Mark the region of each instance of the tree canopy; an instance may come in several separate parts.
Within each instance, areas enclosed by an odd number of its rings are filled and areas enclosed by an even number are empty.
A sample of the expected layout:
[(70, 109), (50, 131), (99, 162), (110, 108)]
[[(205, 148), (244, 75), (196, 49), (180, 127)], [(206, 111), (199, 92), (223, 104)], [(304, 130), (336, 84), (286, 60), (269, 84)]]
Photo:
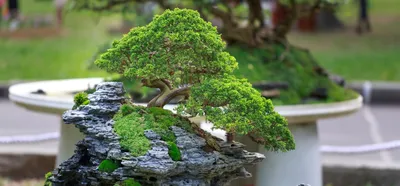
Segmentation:
[(174, 9), (173, 11), (168, 10), (159, 16), (155, 16), (153, 21), (146, 26), (134, 28), (121, 39), (114, 42), (111, 48), (106, 51), (95, 63), (101, 68), (114, 72), (120, 73), (127, 77), (141, 79), (144, 86), (158, 88), (162, 91), (148, 103), (148, 107), (162, 107), (174, 98), (181, 97), (183, 101), (179, 106), (177, 110), (179, 114), (192, 116), (205, 115), (209, 121), (214, 122), (214, 127), (226, 130), (230, 134), (235, 133), (243, 135), (248, 135), (254, 140), (269, 149), (287, 151), (295, 148), (294, 142), (285, 119), (274, 111), (271, 101), (266, 99), (256, 90), (252, 86), (246, 79), (239, 79), (232, 75), (234, 70), (238, 65), (234, 57), (224, 51), (225, 45), (215, 27), (201, 18), (199, 13), (193, 10), (185, 9)]
[(319, 10), (320, 8), (329, 7), (334, 4), (346, 3), (346, 0), (279, 0), (277, 1), (288, 8), (283, 19), (273, 26), (266, 24), (266, 18), (270, 13), (263, 9), (263, 5), (262, 0), (184, 0), (117, 0), (71, 0), (74, 9), (81, 10), (89, 10), (97, 12), (114, 11), (126, 12), (124, 7), (129, 6), (136, 6), (145, 3), (155, 5), (157, 10), (179, 8), (188, 8), (197, 10), (205, 21), (218, 21), (219, 30), (225, 40), (229, 43), (239, 43), (254, 47), (261, 46), (268, 42), (281, 42), (286, 40), (286, 36), (292, 27), (296, 19), (302, 16), (311, 14)]
[(237, 66), (236, 60), (228, 53), (223, 51), (226, 44), (222, 40), (215, 27), (203, 20), (196, 11), (192, 11), (183, 9), (176, 9), (173, 11), (168, 10), (159, 16), (155, 16), (153, 21), (146, 26), (134, 28), (121, 39), (114, 42), (112, 47), (95, 62), (99, 67), (107, 69), (109, 71), (123, 73), (126, 77), (146, 79), (151, 81), (157, 79), (167, 79), (172, 82), (172, 86), (176, 86), (198, 82), (205, 78), (213, 76), (218, 76), (225, 73), (231, 73)]
[(216, 78), (220, 77), (226, 73), (232, 73), (237, 66), (236, 60), (228, 53), (224, 51), (225, 44), (222, 40), (215, 27), (202, 19), (196, 11), (184, 9), (175, 9), (174, 11), (168, 10), (159, 16), (155, 16), (153, 21), (146, 26), (133, 28), (128, 34), (124, 35), (122, 39), (114, 41), (111, 48), (106, 51), (95, 63), (101, 68), (111, 72), (118, 72), (129, 78), (142, 80), (143, 85), (154, 88), (159, 88), (162, 92), (160, 96), (151, 101), (149, 105), (156, 106), (163, 106), (173, 98), (179, 95), (188, 95), (188, 87), (194, 84), (199, 83), (208, 78)]
[(178, 113), (186, 115), (188, 114), (193, 116), (200, 115), (205, 115), (207, 120), (211, 121), (215, 128), (225, 130), (232, 133), (236, 133), (240, 135), (247, 135), (257, 142), (264, 145), (268, 150), (280, 150), (284, 151), (294, 149), (295, 146), (292, 135), (287, 127), (287, 121), (281, 116), (275, 112), (271, 101), (266, 99), (256, 90), (252, 86), (246, 79), (239, 79), (233, 76), (227, 76), (220, 79), (210, 79), (196, 86), (192, 87), (190, 96), (188, 100), (185, 104), (181, 104), (178, 108)]

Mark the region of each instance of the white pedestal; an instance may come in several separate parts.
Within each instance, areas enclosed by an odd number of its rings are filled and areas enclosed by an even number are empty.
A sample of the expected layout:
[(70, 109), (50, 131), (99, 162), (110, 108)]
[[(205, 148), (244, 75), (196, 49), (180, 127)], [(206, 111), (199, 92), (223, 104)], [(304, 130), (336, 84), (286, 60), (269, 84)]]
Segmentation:
[(60, 132), (59, 147), (58, 152), (56, 160), (56, 166), (58, 166), (64, 161), (68, 159), (73, 155), (76, 148), (76, 143), (84, 138), (84, 136), (74, 125), (70, 124), (64, 124), (62, 120), (61, 123)]
[(312, 186), (322, 186), (322, 179), (321, 164), (318, 135), (316, 122), (312, 122), (305, 124), (288, 125), (294, 137), (296, 145), (296, 150), (283, 153), (281, 152), (266, 152), (262, 145), (259, 148), (261, 153), (265, 154), (266, 159), (257, 165), (256, 182), (255, 186), (296, 186), (302, 183), (309, 184)]

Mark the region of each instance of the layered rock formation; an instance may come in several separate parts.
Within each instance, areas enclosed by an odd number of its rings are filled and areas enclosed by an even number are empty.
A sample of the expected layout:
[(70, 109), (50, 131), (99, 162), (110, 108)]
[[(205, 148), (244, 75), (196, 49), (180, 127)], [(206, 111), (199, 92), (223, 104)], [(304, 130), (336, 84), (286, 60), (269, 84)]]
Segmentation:
[[(262, 154), (245, 151), (240, 143), (229, 144), (219, 139), (214, 138), (222, 150), (206, 150), (206, 140), (199, 136), (176, 126), (169, 127), (176, 138), (176, 144), (181, 154), (181, 161), (173, 161), (168, 152), (168, 145), (155, 131), (145, 130), (144, 134), (151, 142), (151, 147), (144, 156), (135, 157), (127, 150), (122, 148), (119, 141), (120, 137), (114, 131), (113, 126), (115, 121), (111, 118), (118, 112), (121, 105), (127, 102), (122, 83), (106, 82), (98, 85), (95, 92), (88, 96), (90, 103), (64, 113), (63, 119), (66, 124), (74, 124), (86, 137), (78, 143), (75, 153), (71, 158), (64, 162), (54, 171), (49, 179), (53, 186), (65, 185), (69, 186), (88, 185), (114, 185), (119, 182), (124, 184), (124, 180), (134, 180), (135, 184), (143, 185), (184, 186), (222, 186), (237, 178), (251, 176), (242, 166), (257, 163), (265, 158)], [(111, 171), (99, 171), (99, 166), (105, 159), (116, 163), (117, 167)]]

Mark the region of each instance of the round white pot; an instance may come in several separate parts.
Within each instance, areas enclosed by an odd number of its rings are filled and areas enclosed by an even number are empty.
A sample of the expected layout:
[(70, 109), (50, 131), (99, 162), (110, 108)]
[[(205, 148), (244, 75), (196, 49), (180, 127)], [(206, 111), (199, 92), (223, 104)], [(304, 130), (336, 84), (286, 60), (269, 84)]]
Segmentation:
[[(290, 129), (294, 136), (296, 144), (296, 150), (284, 153), (265, 152), (264, 148), (245, 138), (237, 139), (247, 146), (247, 150), (252, 151), (258, 151), (263, 153), (268, 157), (253, 170), (253, 178), (235, 182), (239, 185), (254, 184), (257, 186), (284, 185), (292, 186), (301, 183), (307, 183), (313, 186), (322, 186), (322, 180), (321, 165), (317, 125), (317, 120), (327, 118), (338, 117), (350, 114), (358, 110), (362, 105), (362, 97), (358, 97), (357, 99), (335, 103), (319, 104), (279, 106), (275, 107), (276, 111), (282, 115), (288, 120)], [(33, 111), (49, 113), (60, 115), (65, 111), (72, 108), (73, 104), (73, 96), (69, 93), (74, 92), (82, 91), (103, 81), (103, 78), (87, 78), (83, 79), (76, 79), (45, 81), (19, 84), (11, 86), (9, 90), (9, 99), (21, 106)], [(74, 153), (75, 144), (84, 137), (73, 125), (63, 125), (61, 121), (59, 151), (57, 157), (57, 165), (66, 160)], [(201, 123), (202, 128), (221, 138), (225, 139), (225, 132), (222, 130), (211, 130), (213, 124), (204, 122), (204, 118), (194, 118), (195, 123)], [(39, 89), (43, 90), (47, 95), (31, 94)], [(166, 105), (165, 108), (172, 111), (176, 105)]]

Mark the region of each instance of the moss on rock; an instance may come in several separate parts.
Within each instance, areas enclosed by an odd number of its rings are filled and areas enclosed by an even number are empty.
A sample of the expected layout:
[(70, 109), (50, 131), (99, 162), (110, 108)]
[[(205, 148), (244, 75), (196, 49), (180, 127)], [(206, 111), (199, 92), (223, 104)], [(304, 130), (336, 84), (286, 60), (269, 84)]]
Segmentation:
[[(180, 160), (180, 152), (175, 143), (176, 138), (170, 127), (175, 126), (181, 127), (189, 132), (192, 132), (190, 121), (172, 113), (171, 111), (156, 107), (150, 107), (150, 108), (126, 104), (121, 106), (120, 110), (114, 117), (115, 122), (114, 127), (114, 132), (120, 136), (120, 143), (122, 147), (130, 151), (133, 156), (140, 156), (145, 155), (147, 151), (151, 148), (150, 140), (144, 135), (145, 130), (151, 130), (157, 133), (163, 141), (167, 142), (171, 152), (170, 157), (176, 161)], [(127, 114), (126, 110), (133, 111)]]
[(168, 142), (168, 147), (169, 151), (168, 152), (170, 157), (175, 161), (180, 161), (181, 159), (181, 153), (179, 149), (175, 143), (173, 142)]
[(120, 111), (121, 109), (121, 113), (124, 117), (125, 116), (135, 111), (135, 110), (131, 105), (125, 104), (121, 106)]
[(88, 105), (90, 102), (88, 98), (88, 94), (85, 92), (80, 92), (76, 94), (75, 93), (74, 100), (74, 105), (72, 109), (76, 109), (78, 107), (82, 105)]
[(104, 172), (110, 173), (114, 171), (115, 170), (120, 167), (119, 163), (115, 162), (116, 161), (109, 160), (105, 159), (107, 160), (104, 160), (99, 164), (98, 169), (99, 171)]
[(128, 178), (130, 179), (127, 179), (122, 182), (122, 186), (140, 186), (142, 185), (138, 182), (137, 182), (132, 178)]

